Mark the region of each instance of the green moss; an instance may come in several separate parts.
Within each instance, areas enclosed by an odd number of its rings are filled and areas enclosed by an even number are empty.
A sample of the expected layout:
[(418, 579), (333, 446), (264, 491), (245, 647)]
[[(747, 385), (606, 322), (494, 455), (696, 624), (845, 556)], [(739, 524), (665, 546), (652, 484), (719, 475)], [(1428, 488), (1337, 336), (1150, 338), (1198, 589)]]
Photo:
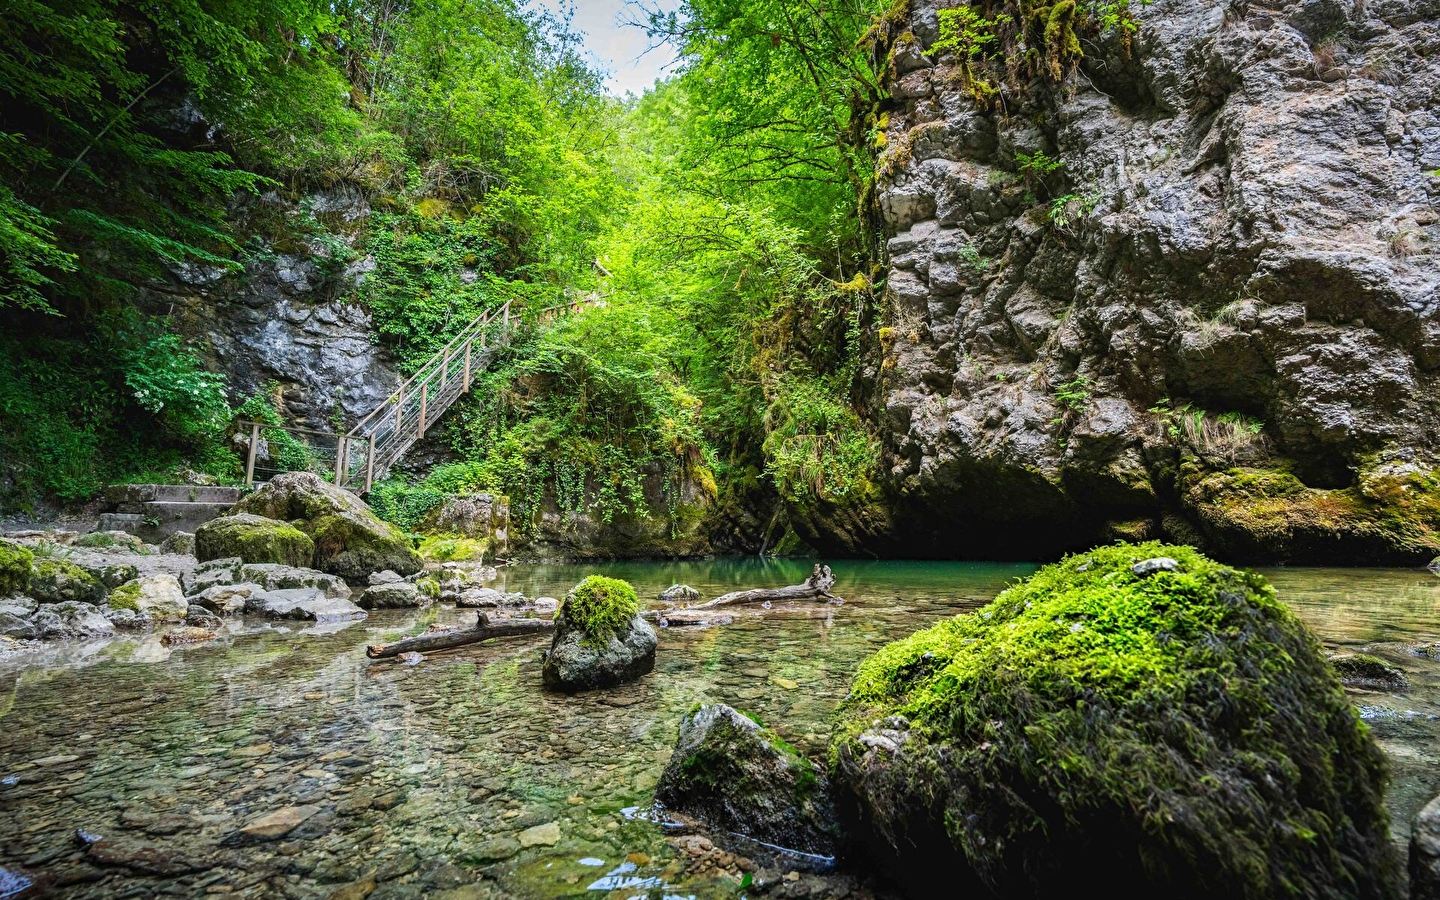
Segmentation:
[(113, 609), (139, 611), (140, 584), (133, 581), (122, 585), (113, 590), (109, 597), (109, 606)]
[[(1183, 886), (1182, 896), (1395, 896), (1395, 859), (1386, 835), (1384, 759), (1326, 665), (1315, 641), (1260, 576), (1216, 564), (1190, 548), (1149, 543), (1104, 547), (1048, 566), (973, 614), (959, 616), (885, 647), (862, 664), (839, 716), (829, 758), (837, 779), (860, 798), (875, 831), (897, 848), (927, 842), (937, 828), (960, 861), (999, 895), (1042, 894), (1061, 889), (1069, 872), (1113, 864), (1119, 879), (1150, 887)], [(906, 767), (871, 769), (860, 735), (891, 715), (904, 719)], [(1162, 555), (1178, 561), (1178, 570), (1141, 578), (1131, 572), (1134, 562)]]
[(1285, 469), (1232, 468), (1224, 472), (1203, 472), (1193, 465), (1181, 465), (1181, 480), (1187, 484), (1185, 498), (1209, 536), (1226, 551), (1241, 558), (1275, 558), (1309, 562), (1424, 562), (1440, 550), (1440, 480), (1434, 470), (1374, 463), (1364, 471), (1356, 485), (1340, 489), (1311, 488)]
[(289, 523), (251, 514), (238, 514), (212, 520), (199, 527), (196, 532), (196, 555), (202, 561), (236, 556), (251, 564), (272, 563), (300, 567), (311, 567), (315, 553), (315, 542), (307, 535)]
[(16, 543), (0, 539), (0, 596), (18, 593), (24, 590), (30, 578), (34, 559), (30, 550)]
[(639, 611), (638, 599), (634, 589), (628, 582), (592, 574), (578, 584), (565, 598), (557, 615), (562, 611), (570, 621), (585, 632), (585, 643), (595, 646), (604, 646), (610, 638), (624, 628)]
[(461, 561), (482, 560), (488, 549), (488, 541), (483, 539), (475, 539), (452, 535), (427, 535), (421, 541), (418, 551), (422, 559), (440, 561)]
[(104, 584), (93, 574), (68, 561), (57, 558), (35, 559), (25, 591), (34, 598), (43, 602), (79, 601), (97, 604), (104, 602), (106, 591)]

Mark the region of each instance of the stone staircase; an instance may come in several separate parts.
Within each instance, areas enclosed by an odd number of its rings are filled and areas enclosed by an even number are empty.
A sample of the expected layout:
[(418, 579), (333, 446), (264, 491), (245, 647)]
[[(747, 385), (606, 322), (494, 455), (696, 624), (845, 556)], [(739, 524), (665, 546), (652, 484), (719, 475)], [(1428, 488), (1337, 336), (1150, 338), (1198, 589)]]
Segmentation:
[(240, 488), (193, 485), (127, 484), (110, 486), (104, 496), (109, 511), (101, 515), (97, 530), (117, 530), (135, 534), (150, 543), (157, 543), (175, 532), (193, 532), (202, 524), (225, 514), (241, 497)]

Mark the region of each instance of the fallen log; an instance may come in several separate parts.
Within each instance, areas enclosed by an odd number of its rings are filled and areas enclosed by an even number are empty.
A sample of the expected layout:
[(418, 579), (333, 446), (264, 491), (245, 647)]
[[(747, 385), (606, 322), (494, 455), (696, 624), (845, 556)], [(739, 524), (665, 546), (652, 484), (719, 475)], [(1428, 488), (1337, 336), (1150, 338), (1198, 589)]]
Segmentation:
[(390, 644), (366, 646), (366, 656), (371, 659), (391, 658), (406, 652), (426, 653), (456, 648), (494, 638), (530, 635), (553, 632), (554, 620), (534, 618), (503, 618), (491, 619), (482, 611), (477, 617), (476, 625), (472, 628), (435, 631), (408, 638)]
[[(684, 612), (689, 613), (729, 606), (811, 599), (837, 600), (830, 592), (835, 583), (835, 578), (828, 566), (816, 564), (810, 576), (801, 584), (771, 589), (753, 589), (731, 592), (706, 602), (683, 607)], [(665, 618), (671, 618), (671, 612), (680, 612), (676, 610), (664, 613)]]

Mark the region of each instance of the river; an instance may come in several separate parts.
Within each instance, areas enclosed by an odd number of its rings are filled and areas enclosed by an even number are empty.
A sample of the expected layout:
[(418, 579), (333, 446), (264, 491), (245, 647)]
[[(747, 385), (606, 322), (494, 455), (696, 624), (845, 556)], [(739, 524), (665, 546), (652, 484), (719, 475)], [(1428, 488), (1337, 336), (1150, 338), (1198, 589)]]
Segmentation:
[[(473, 622), (474, 611), (449, 609), (382, 613), (338, 629), (238, 626), (213, 644), (169, 650), (152, 637), (60, 648), (0, 663), (0, 894), (88, 897), (186, 896), (386, 898), (735, 898), (745, 890), (726, 874), (726, 858), (687, 858), (659, 825), (638, 817), (669, 755), (681, 716), (697, 702), (725, 702), (756, 714), (803, 751), (823, 755), (831, 713), (859, 660), (879, 646), (938, 619), (982, 604), (1034, 566), (978, 563), (843, 562), (836, 564), (841, 605), (811, 604), (712, 628), (663, 630), (654, 674), (618, 690), (567, 697), (540, 690), (540, 640), (498, 642), (436, 656), (416, 666), (366, 661), (362, 647), (444, 623)], [(1411, 654), (1408, 645), (1440, 640), (1440, 579), (1421, 570), (1271, 569), (1264, 574), (1328, 647), (1373, 652), (1404, 668), (1412, 683), (1404, 693), (1351, 692), (1393, 765), (1390, 804), (1396, 840), (1404, 840), (1411, 814), (1440, 789), (1440, 661)], [(556, 597), (592, 570), (630, 580), (644, 598), (675, 582), (693, 584), (707, 597), (738, 587), (773, 586), (801, 581), (810, 565), (802, 561), (718, 560), (516, 567), (502, 572), (503, 589)], [(238, 830), (276, 812), (272, 839)]]

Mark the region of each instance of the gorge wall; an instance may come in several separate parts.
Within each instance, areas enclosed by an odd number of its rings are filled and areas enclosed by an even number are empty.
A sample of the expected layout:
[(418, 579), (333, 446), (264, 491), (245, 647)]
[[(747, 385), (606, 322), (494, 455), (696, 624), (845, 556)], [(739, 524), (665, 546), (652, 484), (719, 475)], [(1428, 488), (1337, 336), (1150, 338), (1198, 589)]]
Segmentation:
[[(917, 0), (885, 27), (892, 60), (877, 199), (888, 237), (890, 307), (873, 376), (873, 414), (885, 446), (884, 500), (823, 512), (798, 528), (822, 551), (949, 557), (1038, 557), (1118, 537), (1161, 536), (1198, 544), (1228, 559), (1350, 563), (1418, 562), (1440, 553), (1440, 275), (1435, 266), (1440, 157), (1440, 4), (1432, 0), (1162, 0), (1133, 10), (1140, 26), (1128, 43), (1115, 31), (1078, 34), (1085, 57), (1059, 84), (1040, 77), (985, 103), (968, 90), (955, 52), (932, 53), (945, 3)], [(1047, 175), (1025, 159), (1063, 162)], [(1047, 3), (993, 3), (989, 12)]]

